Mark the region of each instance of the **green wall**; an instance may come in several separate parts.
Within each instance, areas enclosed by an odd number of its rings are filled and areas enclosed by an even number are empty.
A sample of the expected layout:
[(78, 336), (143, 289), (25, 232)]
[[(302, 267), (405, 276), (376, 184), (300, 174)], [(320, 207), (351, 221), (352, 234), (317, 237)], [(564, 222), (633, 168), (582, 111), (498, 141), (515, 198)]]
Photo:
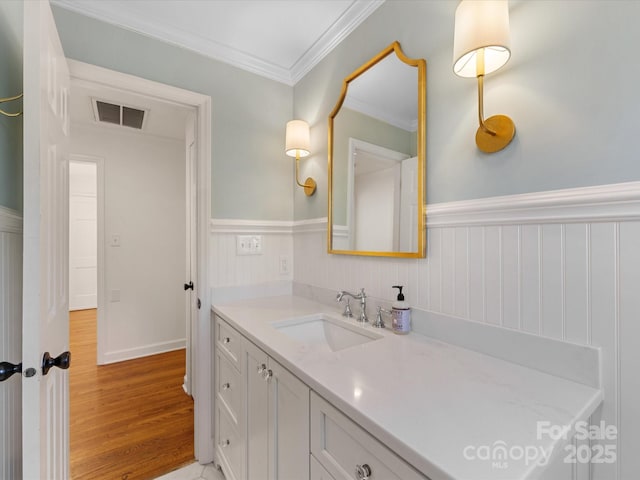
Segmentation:
[(516, 137), (506, 150), (490, 155), (478, 152), (474, 140), (477, 127), (477, 89), (475, 79), (458, 78), (452, 70), (455, 0), (414, 1), (394, 0), (383, 4), (294, 87), (294, 116), (309, 121), (315, 147), (305, 166), (318, 180), (318, 197), (311, 203), (297, 194), (294, 215), (296, 220), (326, 216), (326, 157), (327, 119), (339, 95), (342, 79), (395, 40), (399, 41), (405, 53), (411, 58), (425, 58), (427, 62), (427, 202), (434, 203), (640, 180), (640, 163), (637, 152), (640, 61), (636, 61), (640, 34), (636, 19), (640, 18), (640, 1), (510, 0), (512, 57), (505, 67), (485, 78), (485, 115), (507, 114), (516, 124)]
[[(23, 7), (20, 1), (1, 0), (0, 5), (0, 67), (0, 97), (10, 97), (22, 92), (22, 53)], [(10, 118), (0, 114), (0, 205), (22, 212), (22, 197), (22, 125), (23, 121), (22, 117)], [(7, 103), (0, 104), (0, 108), (9, 112), (22, 111), (22, 100)]]
[(284, 135), (286, 122), (291, 120), (293, 107), (292, 87), (253, 74), (158, 40), (53, 6), (53, 12), (66, 57), (208, 95), (212, 98), (212, 217), (217, 218), (230, 218), (272, 220), (288, 220), (292, 219), (293, 175), (294, 163), (284, 153)]

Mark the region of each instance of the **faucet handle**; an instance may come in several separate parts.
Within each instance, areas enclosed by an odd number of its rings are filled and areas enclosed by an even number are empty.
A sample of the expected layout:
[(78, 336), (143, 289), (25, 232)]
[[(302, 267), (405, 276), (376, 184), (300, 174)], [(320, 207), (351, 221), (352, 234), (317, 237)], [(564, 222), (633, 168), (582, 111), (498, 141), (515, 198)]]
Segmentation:
[(384, 309), (380, 306), (377, 307), (377, 312), (376, 319), (374, 323), (372, 323), (372, 327), (379, 328), (386, 328), (385, 322), (384, 321), (382, 315), (383, 312), (388, 314), (392, 313), (389, 311)]
[(350, 304), (350, 300), (348, 297), (347, 299), (344, 311), (342, 315), (349, 318), (353, 317), (353, 315)]

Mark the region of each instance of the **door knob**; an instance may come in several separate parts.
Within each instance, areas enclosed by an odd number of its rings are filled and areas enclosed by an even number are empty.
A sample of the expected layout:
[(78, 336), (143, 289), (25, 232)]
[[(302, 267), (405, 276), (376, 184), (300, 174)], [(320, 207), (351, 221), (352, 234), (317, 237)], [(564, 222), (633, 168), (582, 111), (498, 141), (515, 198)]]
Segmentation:
[(4, 381), (11, 377), (13, 374), (22, 372), (22, 363), (18, 364), (14, 364), (7, 362), (0, 362), (0, 382)]
[(67, 351), (54, 358), (50, 356), (49, 352), (47, 352), (43, 355), (42, 370), (43, 375), (46, 375), (53, 366), (57, 367), (65, 370), (69, 368), (71, 359), (71, 355), (69, 351)]

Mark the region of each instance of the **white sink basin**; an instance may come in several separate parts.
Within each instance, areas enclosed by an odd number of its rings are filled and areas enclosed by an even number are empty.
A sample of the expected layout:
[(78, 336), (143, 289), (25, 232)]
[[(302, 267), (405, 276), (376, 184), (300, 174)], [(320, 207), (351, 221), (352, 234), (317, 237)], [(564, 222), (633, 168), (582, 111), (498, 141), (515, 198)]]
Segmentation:
[(318, 314), (274, 323), (275, 328), (288, 336), (313, 348), (320, 349), (328, 349), (333, 352), (376, 340), (382, 338), (381, 334), (366, 330), (362, 327), (322, 314)]

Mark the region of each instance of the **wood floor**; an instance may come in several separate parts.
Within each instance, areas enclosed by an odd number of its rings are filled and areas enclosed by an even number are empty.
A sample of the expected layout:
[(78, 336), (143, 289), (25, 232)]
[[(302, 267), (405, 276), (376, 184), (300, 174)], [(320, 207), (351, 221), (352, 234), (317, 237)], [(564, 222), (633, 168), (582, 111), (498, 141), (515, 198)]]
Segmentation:
[(70, 463), (72, 480), (119, 480), (152, 479), (193, 461), (193, 400), (181, 389), (185, 370), (185, 351), (183, 350), (102, 366), (96, 366), (96, 310), (84, 310), (70, 313), (70, 347), (72, 354), (70, 373)]

